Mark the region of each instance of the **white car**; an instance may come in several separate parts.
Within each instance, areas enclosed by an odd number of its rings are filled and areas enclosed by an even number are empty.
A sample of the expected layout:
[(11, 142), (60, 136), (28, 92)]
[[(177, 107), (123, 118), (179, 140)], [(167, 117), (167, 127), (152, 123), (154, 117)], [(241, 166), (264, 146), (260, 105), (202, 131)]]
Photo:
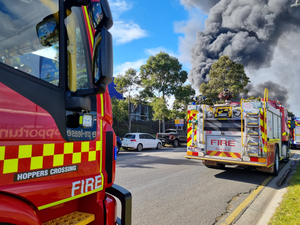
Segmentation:
[(122, 139), (122, 148), (125, 150), (131, 149), (135, 149), (139, 151), (142, 151), (142, 149), (152, 148), (161, 149), (162, 147), (162, 142), (151, 135), (147, 133), (127, 133)]

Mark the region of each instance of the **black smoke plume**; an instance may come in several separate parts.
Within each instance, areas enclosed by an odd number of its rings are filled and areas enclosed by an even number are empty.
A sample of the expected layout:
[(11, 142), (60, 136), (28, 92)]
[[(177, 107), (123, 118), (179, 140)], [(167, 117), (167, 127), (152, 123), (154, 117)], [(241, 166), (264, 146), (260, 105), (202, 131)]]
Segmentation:
[(255, 85), (250, 84), (245, 88), (249, 91), (248, 92), (247, 94), (241, 94), (241, 96), (240, 97), (245, 99), (251, 96), (252, 97), (259, 98), (257, 97), (263, 98), (264, 96), (264, 91), (266, 87), (268, 90), (268, 98), (269, 100), (278, 101), (284, 106), (287, 108), (291, 107), (290, 106), (288, 103), (288, 89), (275, 83), (271, 81), (268, 81), (261, 84)]
[[(254, 70), (262, 68), (269, 67), (273, 57), (274, 49), (278, 43), (278, 41), (282, 34), (289, 32), (293, 35), (300, 31), (300, 15), (299, 8), (291, 8), (290, 5), (295, 2), (289, 0), (222, 0), (218, 1), (212, 1), (213, 6), (210, 10), (209, 16), (205, 23), (206, 29), (202, 32), (198, 32), (197, 36), (197, 40), (192, 50), (192, 67), (189, 73), (189, 79), (194, 88), (198, 89), (201, 83), (208, 80), (207, 75), (213, 62), (219, 59), (220, 56), (227, 55), (235, 62), (243, 64), (247, 69)], [(187, 4), (197, 6), (195, 0), (181, 0)], [(197, 1), (202, 7), (209, 7), (208, 1)]]

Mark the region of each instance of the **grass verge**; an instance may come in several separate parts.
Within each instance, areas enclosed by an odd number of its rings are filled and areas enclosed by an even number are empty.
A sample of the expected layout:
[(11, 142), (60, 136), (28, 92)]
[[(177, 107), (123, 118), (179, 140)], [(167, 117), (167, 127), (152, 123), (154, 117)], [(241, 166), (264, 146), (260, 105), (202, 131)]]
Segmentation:
[(296, 225), (300, 224), (300, 163), (297, 167), (295, 172), (290, 180), (289, 179), (288, 185), (288, 189), (287, 193), (283, 196), (283, 199), (273, 216), (271, 220), (268, 224), (269, 225)]

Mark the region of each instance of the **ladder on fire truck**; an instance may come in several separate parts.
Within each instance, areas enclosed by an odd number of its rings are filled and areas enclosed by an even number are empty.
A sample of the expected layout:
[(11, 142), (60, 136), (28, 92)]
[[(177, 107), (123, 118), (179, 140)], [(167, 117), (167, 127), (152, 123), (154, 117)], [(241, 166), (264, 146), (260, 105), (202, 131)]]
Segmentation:
[[(243, 110), (243, 105), (248, 102), (248, 103), (253, 102), (259, 102), (256, 100), (247, 100), (241, 99), (241, 105), (242, 111), (246, 112), (245, 113), (241, 113), (241, 120), (242, 124), (241, 128), (242, 136), (242, 146), (245, 147), (248, 154), (248, 156), (262, 156), (264, 155), (262, 138), (264, 138), (260, 126), (264, 128), (265, 130), (265, 123), (264, 119), (262, 115), (266, 115), (266, 102), (268, 102), (268, 91), (269, 90), (265, 89), (263, 107), (260, 109), (253, 109), (252, 112), (248, 112)], [(244, 137), (243, 132), (243, 122), (245, 121), (244, 131), (245, 133), (245, 144), (244, 146), (243, 137)]]
[(246, 112), (244, 117), (245, 117), (245, 142), (245, 146), (249, 157), (250, 156), (259, 156), (261, 151), (260, 150), (260, 139), (261, 135), (259, 127), (260, 126), (259, 121), (260, 117), (260, 113), (258, 109), (258, 112), (248, 113)]

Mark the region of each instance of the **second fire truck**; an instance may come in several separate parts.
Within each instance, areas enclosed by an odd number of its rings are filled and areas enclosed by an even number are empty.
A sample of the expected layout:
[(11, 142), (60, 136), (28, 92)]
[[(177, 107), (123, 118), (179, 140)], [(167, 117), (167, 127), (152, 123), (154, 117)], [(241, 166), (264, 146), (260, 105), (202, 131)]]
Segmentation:
[(248, 101), (242, 99), (240, 103), (236, 103), (213, 105), (189, 105), (188, 110), (187, 159), (197, 159), (202, 160), (203, 164), (208, 167), (223, 168), (227, 165), (238, 165), (246, 167), (253, 167), (260, 171), (269, 172), (276, 176), (279, 170), (279, 162), (282, 160), (289, 161), (289, 133), (287, 115), (287, 109), (277, 101), (272, 101), (268, 100), (268, 90), (265, 88), (264, 97), (261, 101)]

